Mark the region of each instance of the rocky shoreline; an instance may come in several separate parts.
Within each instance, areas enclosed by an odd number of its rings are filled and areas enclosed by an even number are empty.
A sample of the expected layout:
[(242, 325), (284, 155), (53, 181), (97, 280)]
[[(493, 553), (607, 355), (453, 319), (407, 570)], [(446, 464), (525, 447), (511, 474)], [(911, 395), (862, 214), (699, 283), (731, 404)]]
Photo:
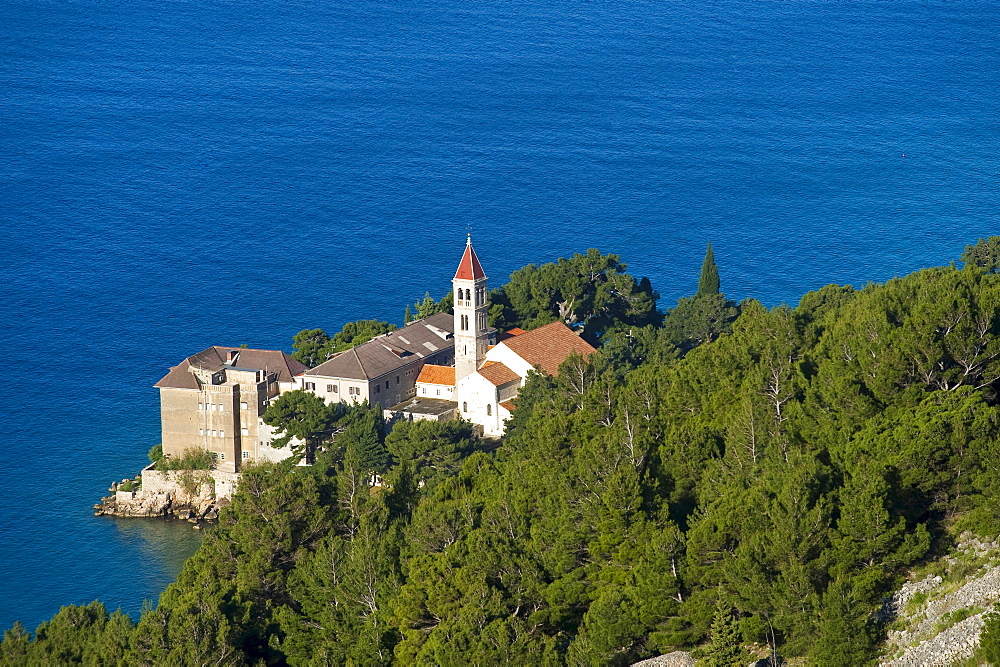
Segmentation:
[(180, 482), (151, 484), (145, 473), (132, 480), (127, 479), (112, 483), (108, 490), (110, 494), (102, 498), (100, 503), (93, 505), (95, 516), (105, 516), (151, 518), (166, 518), (187, 520), (199, 528), (199, 522), (213, 522), (217, 520), (220, 509), (230, 503), (228, 497), (217, 497), (214, 485), (205, 480), (198, 480), (196, 484), (185, 484)]

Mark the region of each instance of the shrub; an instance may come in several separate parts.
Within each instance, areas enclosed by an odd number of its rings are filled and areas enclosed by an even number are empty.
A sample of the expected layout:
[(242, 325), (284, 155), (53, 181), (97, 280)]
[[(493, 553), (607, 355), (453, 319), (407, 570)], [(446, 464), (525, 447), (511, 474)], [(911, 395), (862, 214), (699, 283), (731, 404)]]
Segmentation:
[(164, 459), (163, 449), (161, 444), (157, 444), (152, 447), (148, 452), (148, 457), (151, 463), (155, 464), (158, 468), (159, 463)]
[(985, 616), (985, 623), (980, 638), (980, 643), (977, 655), (978, 658), (992, 664), (1000, 664), (1000, 615), (995, 611)]
[(206, 450), (202, 450), (191, 448), (185, 450), (182, 456), (178, 458), (173, 458), (169, 456), (163, 456), (156, 465), (156, 469), (164, 471), (177, 470), (212, 470), (215, 466), (215, 459), (212, 453)]

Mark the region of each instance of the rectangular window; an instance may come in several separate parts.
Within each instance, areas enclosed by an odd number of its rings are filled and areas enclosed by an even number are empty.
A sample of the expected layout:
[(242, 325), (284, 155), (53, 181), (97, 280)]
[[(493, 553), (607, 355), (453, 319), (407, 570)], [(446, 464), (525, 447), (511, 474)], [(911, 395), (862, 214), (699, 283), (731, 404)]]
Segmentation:
[(395, 376), (395, 380), (396, 384), (399, 384), (400, 382), (400, 376)]
[(336, 390), (335, 389), (334, 385), (330, 384), (328, 384), (327, 387), (327, 391), (328, 393), (332, 393)]
[(389, 380), (386, 380), (385, 383), (385, 388), (388, 389), (389, 389), (390, 384)]
[(212, 430), (211, 433), (212, 438), (217, 436), (217, 430)]
[(250, 457), (250, 453), (247, 451), (243, 451), (242, 453), (242, 457), (244, 460), (248, 460)]
[(306, 382), (305, 385), (305, 389), (311, 391), (315, 390), (315, 383), (313, 382)]
[(218, 411), (224, 411), (224, 406), (223, 404), (219, 404), (217, 407)]
[(440, 389), (436, 389), (436, 395), (439, 396), (440, 396)]
[(427, 389), (428, 388), (424, 387), (422, 389), (422, 394), (425, 395), (427, 394)]
[(219, 432), (219, 436), (221, 437), (225, 437), (225, 432), (224, 430), (220, 430)]
[(204, 435), (204, 429), (199, 428), (199, 435)]
[(219, 459), (223, 461), (225, 461), (225, 453), (219, 453)]
[(249, 434), (249, 429), (247, 428), (241, 428), (241, 435), (248, 436)]
[(335, 385), (331, 385), (332, 389), (330, 390), (334, 393), (338, 393), (338, 387)]
[(198, 404), (198, 410), (203, 410), (204, 408), (204, 404), (200, 402)]
[(376, 394), (380, 393), (380, 386), (376, 384), (375, 391)]
[(248, 403), (246, 402), (241, 402), (240, 406), (242, 410), (247, 410), (248, 408)]

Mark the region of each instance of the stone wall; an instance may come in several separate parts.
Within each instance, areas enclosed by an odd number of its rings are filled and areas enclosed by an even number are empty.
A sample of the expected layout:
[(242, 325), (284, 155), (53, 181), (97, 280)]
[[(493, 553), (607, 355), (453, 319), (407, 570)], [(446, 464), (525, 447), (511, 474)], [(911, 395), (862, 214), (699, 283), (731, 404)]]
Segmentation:
[(169, 471), (154, 470), (151, 464), (141, 472), (141, 489), (137, 491), (122, 491), (117, 489), (117, 484), (112, 484), (112, 494), (104, 498), (94, 508), (97, 515), (136, 517), (160, 517), (173, 516), (195, 522), (203, 519), (214, 520), (220, 507), (228, 504), (236, 490), (239, 478), (238, 473), (215, 470)]
[(239, 477), (238, 473), (216, 470), (172, 471), (158, 471), (149, 466), (142, 470), (142, 494), (151, 494), (172, 493), (177, 502), (189, 502), (206, 499), (231, 499), (236, 487)]
[[(908, 582), (887, 601), (883, 616), (896, 619), (895, 627), (889, 632), (885, 655), (881, 664), (885, 667), (913, 667), (925, 665), (948, 665), (965, 661), (973, 655), (978, 647), (985, 615), (996, 609), (995, 605), (1000, 601), (1000, 545), (993, 541), (983, 541), (967, 533), (961, 536), (954, 553), (940, 560), (946, 567), (945, 576), (929, 575), (919, 581)], [(971, 566), (977, 567), (973, 574), (958, 578), (952, 570), (961, 572)]]

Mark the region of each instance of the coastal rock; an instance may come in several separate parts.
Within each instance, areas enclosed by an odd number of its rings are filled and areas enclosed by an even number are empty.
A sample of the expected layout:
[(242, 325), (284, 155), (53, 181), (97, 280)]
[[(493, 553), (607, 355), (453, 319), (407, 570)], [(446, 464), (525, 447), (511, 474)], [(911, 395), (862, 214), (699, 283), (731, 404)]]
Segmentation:
[[(229, 498), (223, 494), (231, 491), (236, 483), (236, 474), (213, 471), (157, 471), (148, 466), (136, 479), (112, 483), (109, 490), (110, 495), (94, 506), (95, 515), (106, 515), (124, 517), (172, 517), (193, 522), (217, 520), (220, 508), (229, 504)], [(223, 497), (216, 496), (221, 486)], [(123, 487), (131, 490), (123, 492)]]
[(157, 517), (166, 516), (170, 509), (172, 501), (170, 494), (144, 494), (140, 492), (118, 492), (103, 499), (103, 503), (99, 507), (97, 514), (127, 517)]
[(645, 660), (633, 664), (632, 667), (693, 667), (696, 663), (690, 653), (682, 651), (674, 651), (674, 652)]

